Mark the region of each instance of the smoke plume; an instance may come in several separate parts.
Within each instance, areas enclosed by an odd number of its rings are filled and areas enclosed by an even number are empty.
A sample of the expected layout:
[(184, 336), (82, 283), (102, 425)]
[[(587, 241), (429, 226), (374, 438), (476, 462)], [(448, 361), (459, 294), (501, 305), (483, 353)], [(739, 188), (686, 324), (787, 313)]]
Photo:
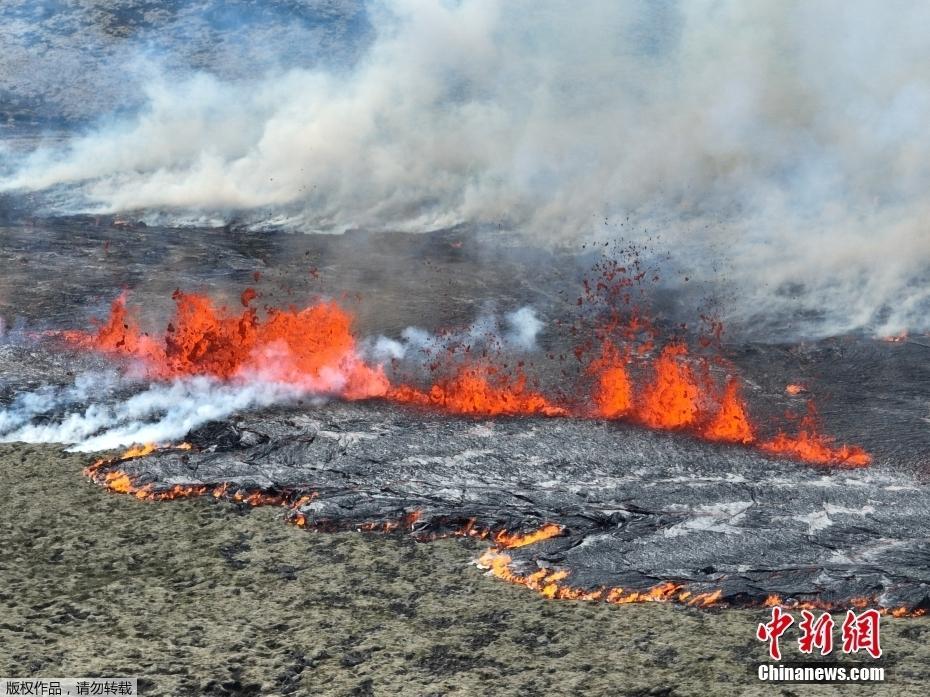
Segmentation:
[(710, 1), (616, 2), (385, 0), (367, 5), (373, 37), (361, 57), (344, 66), (279, 68), (245, 82), (203, 73), (147, 83), (147, 105), (134, 116), (76, 137), (63, 147), (40, 149), (15, 164), (0, 189), (25, 191), (52, 190), (59, 210), (109, 212), (133, 210), (150, 219), (207, 217), (330, 232), (356, 227), (422, 230), (462, 223), (493, 224), (553, 239), (615, 231), (630, 217), (660, 239), (695, 279), (717, 279), (733, 292), (726, 319), (745, 326), (777, 320), (788, 333), (822, 335), (866, 328), (882, 333), (928, 328), (930, 237), (927, 233), (930, 148), (930, 45), (924, 36), (930, 13), (927, 3)]

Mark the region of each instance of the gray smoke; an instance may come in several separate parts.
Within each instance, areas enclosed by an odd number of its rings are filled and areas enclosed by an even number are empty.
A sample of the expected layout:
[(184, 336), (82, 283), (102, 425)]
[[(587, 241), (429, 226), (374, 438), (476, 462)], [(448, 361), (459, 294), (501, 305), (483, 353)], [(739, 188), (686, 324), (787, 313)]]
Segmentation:
[(732, 293), (723, 315), (742, 326), (777, 320), (785, 333), (823, 335), (865, 328), (881, 333), (928, 329), (930, 238), (926, 230), (930, 176), (930, 43), (926, 39), (930, 5), (918, 2), (690, 0), (686, 2), (616, 2), (383, 0), (367, 7), (374, 37), (361, 59), (341, 67), (275, 69), (252, 81), (230, 81), (205, 73), (148, 82), (146, 107), (132, 117), (20, 159), (0, 190), (54, 190), (59, 210), (109, 212), (133, 210), (153, 219), (247, 219), (310, 231), (359, 227), (419, 230), (463, 223), (491, 223), (537, 233), (542, 240), (591, 235), (631, 216), (660, 238), (694, 279), (721, 281)]

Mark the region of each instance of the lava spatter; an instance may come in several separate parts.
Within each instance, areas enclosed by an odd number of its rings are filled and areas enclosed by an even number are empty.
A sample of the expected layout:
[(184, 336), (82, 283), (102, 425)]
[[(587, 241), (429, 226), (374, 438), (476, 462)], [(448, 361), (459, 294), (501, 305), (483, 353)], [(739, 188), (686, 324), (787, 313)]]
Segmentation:
[(755, 438), (754, 429), (749, 419), (746, 407), (740, 395), (740, 384), (737, 378), (731, 377), (728, 381), (717, 411), (713, 418), (702, 431), (703, 436), (710, 440), (734, 443), (747, 444), (754, 442)]
[(593, 398), (594, 404), (593, 413), (598, 417), (608, 419), (616, 419), (627, 415), (633, 407), (633, 386), (624, 356), (617, 346), (609, 340), (605, 340), (602, 345), (601, 354), (588, 365), (588, 373), (592, 375), (595, 381)]
[(654, 363), (654, 379), (644, 390), (637, 411), (638, 418), (646, 425), (653, 428), (671, 430), (693, 426), (699, 419), (702, 402), (702, 392), (693, 370), (685, 360), (688, 354), (686, 347), (681, 344), (671, 344), (664, 348)]

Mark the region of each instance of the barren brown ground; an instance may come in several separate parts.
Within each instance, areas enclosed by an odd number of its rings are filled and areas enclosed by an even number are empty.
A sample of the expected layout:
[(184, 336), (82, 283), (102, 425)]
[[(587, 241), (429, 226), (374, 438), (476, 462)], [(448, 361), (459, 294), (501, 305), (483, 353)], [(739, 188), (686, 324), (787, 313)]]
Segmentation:
[(753, 633), (765, 611), (705, 611), (657, 604), (616, 606), (548, 600), (485, 575), (471, 563), (482, 547), (471, 541), (447, 540), (420, 545), (408, 537), (358, 533), (314, 534), (286, 524), (274, 508), (252, 509), (202, 500), (153, 503), (109, 493), (86, 481), (79, 471), (89, 458), (46, 446), (2, 445), (0, 455), (0, 674), (10, 676), (139, 675), (147, 695), (758, 695), (925, 695), (930, 674), (930, 619), (885, 619), (882, 629), (890, 682), (878, 689), (873, 686), (762, 685), (754, 677), (754, 668), (766, 655)]

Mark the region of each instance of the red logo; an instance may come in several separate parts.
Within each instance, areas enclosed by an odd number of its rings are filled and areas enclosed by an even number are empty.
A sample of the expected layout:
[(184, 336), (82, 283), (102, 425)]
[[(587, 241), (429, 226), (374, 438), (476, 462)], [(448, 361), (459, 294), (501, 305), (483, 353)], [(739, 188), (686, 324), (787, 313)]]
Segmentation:
[(776, 606), (772, 608), (772, 618), (769, 623), (759, 624), (757, 630), (757, 638), (761, 641), (769, 641), (769, 653), (773, 660), (780, 660), (781, 656), (779, 646), (779, 639), (794, 621), (793, 617), (789, 614), (783, 613), (780, 607)]
[(803, 653), (813, 653), (814, 648), (820, 649), (820, 655), (827, 655), (833, 651), (833, 631), (835, 623), (830, 614), (825, 612), (815, 620), (814, 614), (806, 610), (802, 610), (802, 619), (798, 626), (801, 631), (801, 635), (798, 641), (799, 645), (799, 651)]
[[(846, 617), (842, 625), (842, 651), (846, 653), (867, 652), (876, 659), (882, 656), (880, 644), (880, 615), (877, 610), (869, 609), (857, 614), (851, 610), (847, 611)], [(835, 622), (829, 613), (825, 612), (817, 616), (808, 610), (801, 610), (802, 619), (798, 624), (799, 631), (798, 646), (800, 652), (810, 654), (817, 650), (822, 655), (827, 655), (833, 651)], [(769, 656), (776, 661), (781, 660), (779, 640), (795, 621), (791, 614), (783, 611), (780, 606), (774, 606), (771, 611), (772, 616), (769, 622), (759, 624), (757, 630), (757, 639), (768, 642)]]
[(873, 658), (878, 658), (883, 654), (880, 645), (880, 615), (875, 609), (864, 610), (858, 617), (852, 610), (848, 611), (842, 626), (843, 642), (843, 652), (850, 653), (866, 650)]

